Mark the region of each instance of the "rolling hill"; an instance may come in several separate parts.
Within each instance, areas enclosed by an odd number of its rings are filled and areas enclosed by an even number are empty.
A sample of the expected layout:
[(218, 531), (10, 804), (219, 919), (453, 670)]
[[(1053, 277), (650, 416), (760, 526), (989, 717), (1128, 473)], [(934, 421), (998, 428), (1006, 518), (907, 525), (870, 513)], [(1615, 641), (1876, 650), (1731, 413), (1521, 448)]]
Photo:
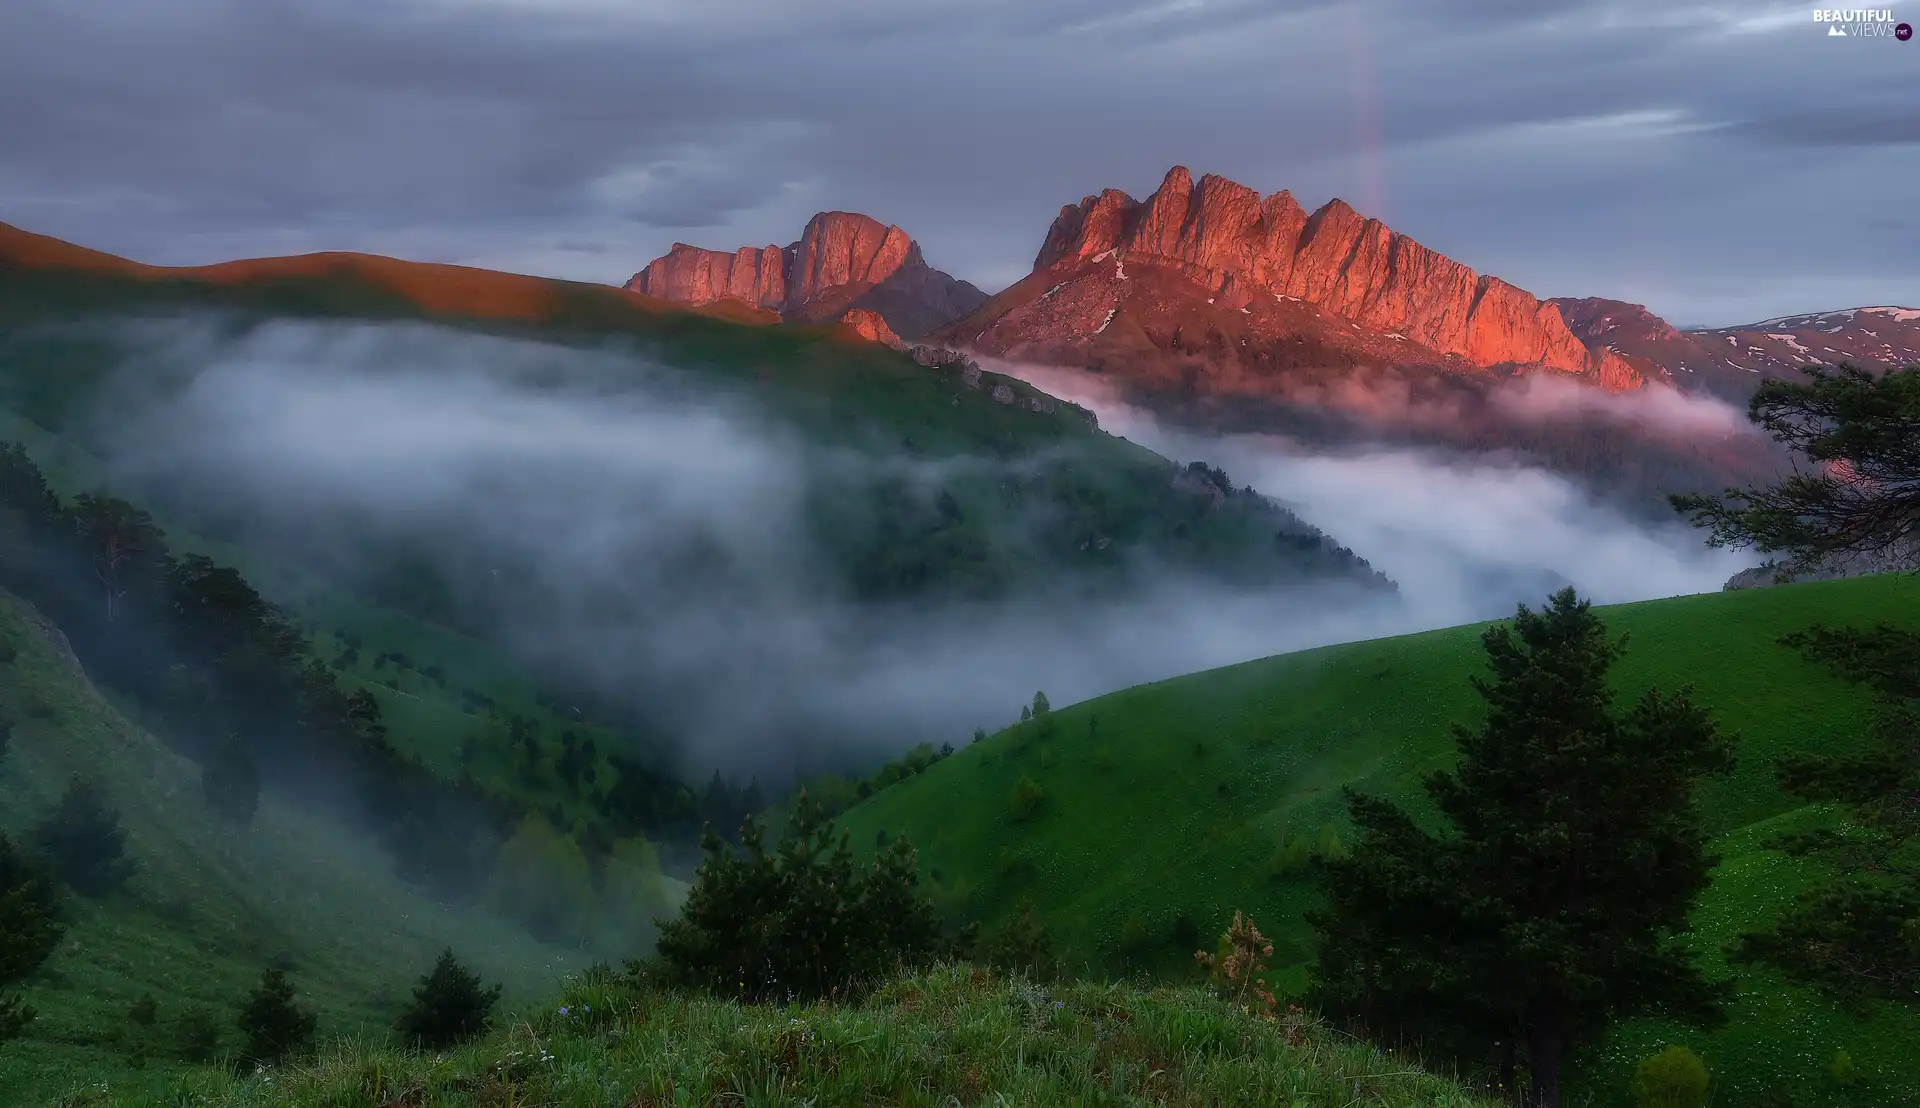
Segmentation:
[[(287, 966), (304, 1002), (317, 1007), (324, 1037), (382, 1035), (408, 997), (406, 990), (446, 944), (506, 986), (514, 1008), (550, 989), (557, 977), (582, 964), (579, 952), (535, 943), (515, 927), (479, 912), (449, 909), (392, 876), (371, 840), (267, 796), (250, 830), (236, 831), (213, 814), (202, 796), (198, 767), (135, 725), (79, 669), (59, 631), (18, 599), (0, 592), (0, 639), (16, 656), (0, 666), (0, 716), (15, 722), (8, 751), (0, 761), (0, 827), (17, 841), (52, 806), (71, 775), (99, 781), (129, 831), (128, 851), (140, 867), (127, 888), (100, 900), (68, 895), (64, 943), (24, 988), (29, 1002), (41, 1012), (23, 1039), (0, 1048), (0, 1101), (9, 1105), (47, 1103), (63, 1095), (108, 1087), (121, 1094), (164, 1091), (185, 1065), (179, 1051), (178, 1020), (191, 1007), (211, 1011), (227, 1048), (237, 1043), (233, 1011), (269, 963)], [(128, 1007), (144, 993), (156, 999), (157, 1021), (145, 1027), (128, 1018)]]
[[(1218, 935), (1235, 909), (1246, 909), (1272, 937), (1291, 988), (1305, 987), (1313, 943), (1300, 915), (1316, 898), (1306, 855), (1338, 846), (1347, 829), (1340, 789), (1346, 785), (1420, 806), (1419, 779), (1452, 758), (1451, 722), (1471, 722), (1477, 704), (1466, 679), (1480, 668), (1479, 627), (1472, 626), (1283, 655), (1114, 693), (1016, 725), (876, 794), (842, 817), (857, 845), (908, 835), (948, 912), (980, 919), (990, 933), (1030, 902), (1071, 964), (1099, 973), (1189, 974), (1195, 937)], [(1762, 925), (1814, 876), (1812, 865), (1768, 849), (1770, 835), (1827, 818), (1780, 793), (1770, 763), (1790, 750), (1841, 751), (1862, 740), (1868, 705), (1861, 694), (1776, 642), (1781, 635), (1815, 623), (1920, 625), (1920, 581), (1884, 576), (1678, 598), (1603, 609), (1611, 630), (1632, 636), (1616, 678), (1624, 691), (1692, 683), (1724, 729), (1738, 734), (1738, 769), (1705, 797), (1723, 861), (1694, 918), (1703, 960), (1712, 971), (1726, 972), (1725, 947), (1739, 932)], [(1920, 1087), (1920, 1061), (1901, 1045), (1916, 1031), (1913, 1014), (1888, 1005), (1857, 1016), (1771, 973), (1743, 967), (1729, 1025), (1710, 1034), (1637, 1022), (1582, 1060), (1583, 1082), (1604, 1103), (1622, 1103), (1629, 1066), (1663, 1040), (1688, 1042), (1717, 1068), (1727, 1096), (1760, 1096), (1782, 1082), (1819, 1091), (1822, 1071), (1835, 1049), (1847, 1049), (1881, 1093)], [(1018, 818), (1012, 799), (1022, 777), (1038, 783), (1044, 794), (1030, 818)]]

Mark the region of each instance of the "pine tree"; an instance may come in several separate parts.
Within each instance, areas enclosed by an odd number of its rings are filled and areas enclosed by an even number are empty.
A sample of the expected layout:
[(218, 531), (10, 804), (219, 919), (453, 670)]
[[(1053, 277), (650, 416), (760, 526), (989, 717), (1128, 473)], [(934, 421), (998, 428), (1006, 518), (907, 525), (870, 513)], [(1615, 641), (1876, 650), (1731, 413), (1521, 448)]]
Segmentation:
[(249, 827), (257, 811), (261, 784), (259, 768), (236, 735), (231, 735), (217, 747), (212, 759), (202, 770), (203, 792), (209, 805), (217, 814), (243, 827)]
[(459, 1044), (484, 1032), (490, 1021), (490, 1014), (501, 993), (501, 986), (484, 987), (479, 977), (460, 963), (448, 948), (443, 951), (434, 967), (413, 990), (413, 1002), (397, 1021), (396, 1029), (405, 1041), (418, 1048), (440, 1050)]
[(1612, 642), (1591, 607), (1565, 588), (1540, 613), (1521, 607), (1512, 624), (1495, 626), (1482, 636), (1493, 677), (1472, 682), (1489, 709), (1478, 729), (1454, 728), (1462, 757), (1455, 771), (1431, 775), (1426, 785), (1446, 828), (1435, 835), (1391, 803), (1349, 792), (1349, 808), (1362, 837), (1349, 857), (1326, 862), (1328, 908), (1312, 917), (1321, 934), (1319, 985), (1327, 1009), (1359, 1020), (1376, 1034), (1419, 1039), (1464, 1059), (1499, 1047), (1507, 1070), (1525, 1054), (1531, 1105), (1556, 1108), (1565, 1053), (1621, 1016), (1650, 1012), (1685, 1018), (1714, 1018), (1721, 990), (1707, 984), (1675, 941), (1711, 867), (1695, 795), (1700, 780), (1731, 769), (1729, 746), (1686, 690), (1669, 699), (1649, 690), (1625, 713), (1616, 713), (1606, 676), (1625, 641)]
[(138, 867), (125, 856), (127, 833), (121, 825), (118, 812), (107, 803), (97, 782), (74, 776), (54, 810), (34, 828), (33, 840), (59, 877), (75, 889), (89, 896), (100, 896), (121, 886)]
[(1805, 382), (1766, 379), (1750, 400), (1748, 418), (1774, 438), (1815, 465), (1769, 486), (1727, 491), (1724, 496), (1686, 495), (1669, 497), (1674, 507), (1710, 533), (1710, 544), (1791, 553), (1788, 570), (1816, 569), (1833, 560), (1880, 554), (1911, 565), (1920, 542), (1920, 366), (1878, 375), (1850, 366), (1808, 368)]
[[(17, 853), (9, 839), (0, 832), (0, 991), (25, 980), (51, 955), (65, 930), (57, 919), (58, 901), (52, 881), (28, 859)], [(18, 1035), (35, 1014), (18, 996), (0, 993), (0, 1044)]]
[(294, 991), (284, 972), (278, 968), (269, 968), (263, 972), (261, 983), (249, 997), (239, 1013), (237, 1025), (244, 1038), (244, 1060), (256, 1063), (272, 1063), (302, 1049), (312, 1041), (316, 1024), (316, 1015), (296, 1005)]
[(1790, 853), (1817, 857), (1829, 863), (1836, 877), (1805, 892), (1770, 930), (1743, 935), (1735, 952), (1736, 960), (1765, 962), (1849, 1005), (1858, 1006), (1870, 998), (1920, 1005), (1920, 859), (1913, 847), (1920, 842), (1920, 673), (1920, 633), (1884, 625), (1871, 630), (1821, 628), (1788, 636), (1784, 641), (1849, 680), (1871, 688), (1877, 701), (1869, 745), (1843, 754), (1798, 754), (1784, 758), (1775, 768), (1785, 791), (1811, 801), (1844, 804), (1854, 827), (1846, 836), (1829, 830), (1786, 837), (1777, 844)]

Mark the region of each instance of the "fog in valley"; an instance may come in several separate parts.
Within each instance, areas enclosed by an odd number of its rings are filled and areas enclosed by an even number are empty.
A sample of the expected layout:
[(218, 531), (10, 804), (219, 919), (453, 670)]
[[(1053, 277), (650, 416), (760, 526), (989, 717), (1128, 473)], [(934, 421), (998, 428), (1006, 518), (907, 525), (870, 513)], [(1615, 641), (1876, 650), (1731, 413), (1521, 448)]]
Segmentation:
[[(1169, 425), (1121, 399), (1110, 383), (1082, 370), (987, 360), (984, 364), (1096, 411), (1103, 429), (1175, 458), (1205, 458), (1225, 468), (1236, 483), (1250, 483), (1330, 533), (1400, 584), (1404, 602), (1393, 625), (1396, 631), (1432, 628), (1507, 615), (1517, 601), (1533, 601), (1569, 583), (1598, 603), (1617, 603), (1718, 590), (1732, 574), (1756, 562), (1751, 552), (1709, 549), (1701, 533), (1676, 517), (1669, 523), (1649, 525), (1595, 499), (1572, 480), (1547, 470), (1487, 455), (1469, 457), (1454, 453), (1388, 446), (1330, 451), (1267, 434), (1207, 435)], [(1579, 415), (1630, 424), (1644, 434), (1752, 435), (1742, 414), (1725, 403), (1663, 389), (1614, 396), (1570, 381), (1531, 375), (1504, 383), (1493, 395), (1493, 407), (1517, 419), (1548, 419)], [(1365, 406), (1385, 420), (1402, 424), (1435, 418), (1435, 413), (1405, 410), (1401, 398), (1374, 395)]]
[[(188, 503), (224, 535), (286, 551), (352, 585), (395, 548), (431, 562), (457, 606), (486, 611), (492, 636), (525, 661), (573, 675), (609, 703), (659, 721), (687, 769), (782, 779), (833, 764), (868, 765), (920, 741), (963, 743), (974, 727), (999, 728), (1040, 688), (1061, 705), (1129, 685), (1299, 648), (1500, 616), (1568, 581), (1603, 603), (1712, 590), (1753, 559), (1708, 548), (1683, 524), (1650, 528), (1593, 503), (1568, 481), (1540, 470), (1391, 449), (1327, 455), (1261, 436), (1200, 437), (1158, 424), (1079, 373), (994, 365), (1098, 412), (1103, 427), (1180, 461), (1203, 460), (1285, 504), (1400, 583), (1397, 597), (1332, 587), (1249, 592), (1162, 570), (1124, 598), (1036, 597), (998, 603), (860, 605), (836, 588), (807, 528), (807, 504), (850, 474), (888, 466), (930, 489), (947, 468), (1002, 462), (900, 456), (876, 459), (807, 439), (747, 393), (717, 388), (623, 348), (565, 348), (426, 326), (279, 322), (233, 332), (202, 321), (128, 326), (129, 370), (107, 394), (113, 425), (97, 432), (115, 488), (158, 505)], [(1619, 404), (1623, 419), (1720, 420), (1728, 413), (1689, 400), (1591, 399), (1515, 392), (1515, 405)]]

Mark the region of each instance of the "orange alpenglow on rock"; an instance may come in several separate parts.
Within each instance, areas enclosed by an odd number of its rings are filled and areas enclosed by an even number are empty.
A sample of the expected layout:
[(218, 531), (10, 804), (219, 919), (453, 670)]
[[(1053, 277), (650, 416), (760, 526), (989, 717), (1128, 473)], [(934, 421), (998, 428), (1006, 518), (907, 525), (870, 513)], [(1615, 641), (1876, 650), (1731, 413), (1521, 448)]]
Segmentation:
[(1309, 215), (1286, 190), (1264, 197), (1244, 185), (1210, 174), (1195, 182), (1185, 167), (1174, 167), (1144, 203), (1111, 189), (1061, 209), (1034, 263), (1037, 272), (1113, 255), (1177, 267), (1227, 305), (1238, 306), (1256, 295), (1281, 296), (1314, 304), (1371, 330), (1400, 334), (1431, 349), (1485, 366), (1522, 362), (1591, 375), (1610, 388), (1638, 386), (1642, 374), (1611, 351), (1591, 349), (1569, 329), (1557, 306), (1496, 278), (1472, 270), (1357, 212), (1337, 198)]
[(869, 309), (857, 308), (848, 310), (838, 322), (852, 331), (855, 335), (864, 340), (881, 343), (894, 349), (904, 351), (908, 345), (895, 334), (881, 315)]
[(891, 331), (916, 337), (978, 308), (987, 298), (980, 290), (927, 265), (917, 243), (901, 228), (855, 213), (832, 211), (813, 215), (798, 240), (787, 246), (746, 247), (730, 253), (678, 243), (635, 275), (625, 286), (628, 290), (695, 306), (733, 300), (776, 311), (789, 321), (826, 324), (840, 320), (850, 308), (863, 308), (880, 314)]

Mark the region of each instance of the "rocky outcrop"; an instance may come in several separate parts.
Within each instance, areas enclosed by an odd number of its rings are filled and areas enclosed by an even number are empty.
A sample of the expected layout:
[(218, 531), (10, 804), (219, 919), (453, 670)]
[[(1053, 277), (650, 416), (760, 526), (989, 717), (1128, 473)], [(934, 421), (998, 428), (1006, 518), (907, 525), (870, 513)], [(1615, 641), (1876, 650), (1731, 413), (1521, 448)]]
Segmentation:
[(1263, 297), (1306, 302), (1374, 332), (1398, 335), (1425, 348), (1479, 366), (1536, 365), (1589, 376), (1612, 389), (1638, 387), (1642, 372), (1612, 351), (1591, 349), (1570, 330), (1557, 307), (1494, 277), (1471, 270), (1335, 200), (1308, 215), (1287, 191), (1263, 197), (1248, 187), (1211, 174), (1195, 182), (1185, 167), (1175, 167), (1144, 203), (1112, 189), (1062, 209), (1035, 260), (1036, 273), (1113, 259), (1119, 266), (1130, 260), (1174, 267), (1204, 287), (1214, 302), (1237, 308)]
[(811, 217), (799, 241), (788, 248), (792, 279), (788, 297), (795, 303), (817, 300), (833, 289), (855, 283), (871, 285), (882, 282), (908, 264), (925, 267), (918, 246), (900, 227), (883, 225), (867, 216), (842, 212), (823, 212)]
[(859, 214), (834, 211), (813, 215), (798, 241), (784, 247), (743, 248), (730, 254), (678, 243), (627, 282), (628, 290), (694, 305), (731, 299), (774, 310), (792, 322), (832, 323), (856, 307), (879, 314), (894, 334), (918, 337), (979, 307), (987, 298), (979, 289), (927, 265), (916, 242), (901, 229)]
[(654, 260), (626, 284), (628, 290), (692, 305), (704, 305), (728, 298), (777, 311), (787, 302), (786, 257), (780, 247), (744, 248), (730, 254), (675, 242), (667, 254)]
[(886, 345), (896, 350), (906, 351), (906, 345), (892, 330), (880, 314), (869, 309), (857, 308), (845, 312), (839, 322), (848, 328), (859, 338)]

